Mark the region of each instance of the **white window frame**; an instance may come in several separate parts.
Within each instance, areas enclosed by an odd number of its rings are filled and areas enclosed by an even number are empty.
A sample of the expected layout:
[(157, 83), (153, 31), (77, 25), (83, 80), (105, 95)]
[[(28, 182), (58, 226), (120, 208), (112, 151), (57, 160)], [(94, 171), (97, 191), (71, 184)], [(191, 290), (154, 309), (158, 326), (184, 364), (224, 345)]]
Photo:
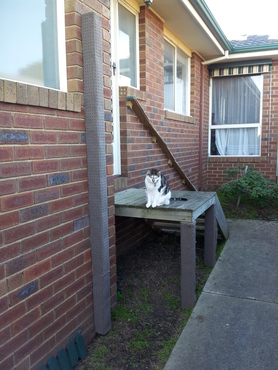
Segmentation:
[(43, 87), (50, 90), (55, 90), (60, 91), (67, 92), (67, 76), (66, 53), (66, 48), (65, 25), (65, 11), (64, 0), (57, 0), (56, 5), (57, 5), (56, 9), (57, 13), (57, 33), (58, 55), (59, 77), (59, 89), (52, 88), (47, 86), (27, 82), (15, 79), (11, 79), (4, 77), (0, 77), (3, 80), (11, 81), (33, 86)]
[[(174, 106), (175, 104), (174, 110), (169, 109), (164, 106), (164, 110), (174, 112), (178, 114), (181, 114), (185, 116), (190, 116), (190, 103), (191, 81), (191, 55), (179, 45), (167, 37), (164, 37), (164, 40), (170, 44), (174, 49), (174, 74), (175, 72), (174, 81)], [(184, 53), (187, 58), (188, 63), (187, 74), (186, 99), (186, 112), (182, 113), (177, 110), (177, 78), (177, 65), (178, 49), (183, 53)]]
[[(263, 87), (264, 83), (262, 80), (262, 95), (260, 101), (260, 122), (258, 123), (227, 124), (217, 125), (217, 126), (212, 124), (212, 98), (213, 80), (218, 77), (211, 77), (209, 87), (209, 124), (208, 147), (208, 157), (221, 158), (238, 157), (236, 158), (251, 157), (261, 157), (262, 129), (263, 104)], [(239, 128), (258, 128), (258, 132), (260, 133), (260, 140), (259, 155), (252, 154), (246, 155), (229, 155), (211, 154), (211, 136), (212, 130), (217, 131), (215, 130), (232, 129), (236, 129)], [(251, 75), (243, 75), (240, 77), (246, 77)], [(228, 76), (224, 78), (233, 78)], [(262, 74), (259, 75), (263, 78)]]

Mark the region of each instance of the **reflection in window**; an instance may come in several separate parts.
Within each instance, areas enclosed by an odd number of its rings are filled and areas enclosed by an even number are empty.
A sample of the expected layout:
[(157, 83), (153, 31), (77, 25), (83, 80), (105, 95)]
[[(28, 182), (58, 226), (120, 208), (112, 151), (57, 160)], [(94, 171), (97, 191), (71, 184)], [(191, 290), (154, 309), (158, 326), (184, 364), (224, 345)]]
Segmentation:
[(188, 115), (190, 114), (189, 103), (189, 58), (179, 49), (170, 44), (169, 42), (165, 41), (164, 44), (164, 108), (174, 111), (181, 114)]
[(0, 78), (13, 80), (56, 89), (60, 89), (59, 75), (58, 52), (57, 13), (56, 0), (27, 0), (23, 1), (19, 0), (0, 0), (0, 46), (1, 50), (0, 57)]
[(137, 73), (136, 38), (136, 16), (130, 12), (125, 8), (122, 5), (118, 4), (119, 29), (118, 36), (118, 40), (119, 44), (118, 48), (120, 69), (119, 78), (119, 86), (130, 86), (137, 87)]

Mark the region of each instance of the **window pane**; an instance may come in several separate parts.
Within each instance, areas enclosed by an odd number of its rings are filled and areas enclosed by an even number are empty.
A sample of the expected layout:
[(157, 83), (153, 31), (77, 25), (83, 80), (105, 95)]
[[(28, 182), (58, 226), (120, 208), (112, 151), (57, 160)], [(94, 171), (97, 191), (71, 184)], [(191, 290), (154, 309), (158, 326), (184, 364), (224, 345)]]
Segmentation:
[(177, 63), (176, 84), (176, 110), (177, 112), (185, 115), (188, 113), (187, 110), (187, 90), (188, 82), (187, 84), (188, 76), (188, 59), (187, 57), (182, 51), (178, 49), (177, 54)]
[(174, 74), (174, 69), (175, 51), (173, 46), (171, 45), (166, 41), (164, 43), (164, 106), (166, 109), (175, 110), (175, 104), (174, 97), (175, 99)]
[(237, 124), (260, 123), (260, 104), (262, 93), (262, 75), (257, 76), (249, 76), (231, 77), (217, 78), (213, 79), (212, 92), (212, 125), (223, 124)]
[(23, 1), (19, 0), (0, 0), (0, 77), (14, 80), (59, 89), (59, 83), (58, 56), (57, 35), (57, 25), (56, 0), (27, 0)]
[(225, 129), (211, 130), (211, 155), (219, 155), (223, 156), (228, 155), (235, 156), (256, 155), (260, 155), (260, 128), (256, 127), (257, 128), (247, 128)]
[(136, 45), (136, 17), (125, 8), (122, 5), (118, 4), (119, 24), (119, 32), (118, 36), (119, 48), (118, 46), (120, 68), (119, 83), (120, 86), (130, 86), (137, 87), (137, 68)]

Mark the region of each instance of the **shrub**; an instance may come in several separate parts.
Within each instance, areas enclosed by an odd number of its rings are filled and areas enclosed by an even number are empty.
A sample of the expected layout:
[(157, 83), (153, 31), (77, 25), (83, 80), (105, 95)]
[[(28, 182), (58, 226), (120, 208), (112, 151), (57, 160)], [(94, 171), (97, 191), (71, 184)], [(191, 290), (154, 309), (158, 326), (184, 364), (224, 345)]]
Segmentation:
[[(254, 202), (260, 206), (265, 206), (268, 202), (272, 202), (278, 205), (278, 185), (270, 180), (265, 179), (262, 173), (255, 171), (251, 168), (246, 171), (242, 176), (223, 184), (220, 190), (224, 195), (230, 198), (234, 197), (238, 197), (238, 205), (241, 198), (242, 197), (248, 201)], [(233, 171), (233, 175), (238, 175), (243, 168), (239, 168), (238, 172)], [(229, 169), (225, 172), (229, 174)]]

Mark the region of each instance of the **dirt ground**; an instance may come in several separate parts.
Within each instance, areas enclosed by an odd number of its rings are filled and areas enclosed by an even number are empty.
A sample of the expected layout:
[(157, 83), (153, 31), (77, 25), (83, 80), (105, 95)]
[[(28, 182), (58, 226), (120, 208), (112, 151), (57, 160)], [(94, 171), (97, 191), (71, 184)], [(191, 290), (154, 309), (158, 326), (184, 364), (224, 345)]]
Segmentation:
[[(75, 368), (79, 370), (97, 369), (106, 370), (111, 369), (115, 370), (126, 369), (163, 369), (173, 347), (192, 311), (181, 309), (180, 300), (180, 237), (174, 234), (163, 233), (158, 236), (154, 231), (138, 248), (118, 257), (117, 263), (118, 275), (118, 306), (112, 313), (112, 330), (105, 336), (97, 336), (88, 349), (88, 357)], [(205, 267), (202, 262), (203, 246), (203, 240), (201, 236), (197, 241), (197, 290), (201, 290), (211, 269)]]

